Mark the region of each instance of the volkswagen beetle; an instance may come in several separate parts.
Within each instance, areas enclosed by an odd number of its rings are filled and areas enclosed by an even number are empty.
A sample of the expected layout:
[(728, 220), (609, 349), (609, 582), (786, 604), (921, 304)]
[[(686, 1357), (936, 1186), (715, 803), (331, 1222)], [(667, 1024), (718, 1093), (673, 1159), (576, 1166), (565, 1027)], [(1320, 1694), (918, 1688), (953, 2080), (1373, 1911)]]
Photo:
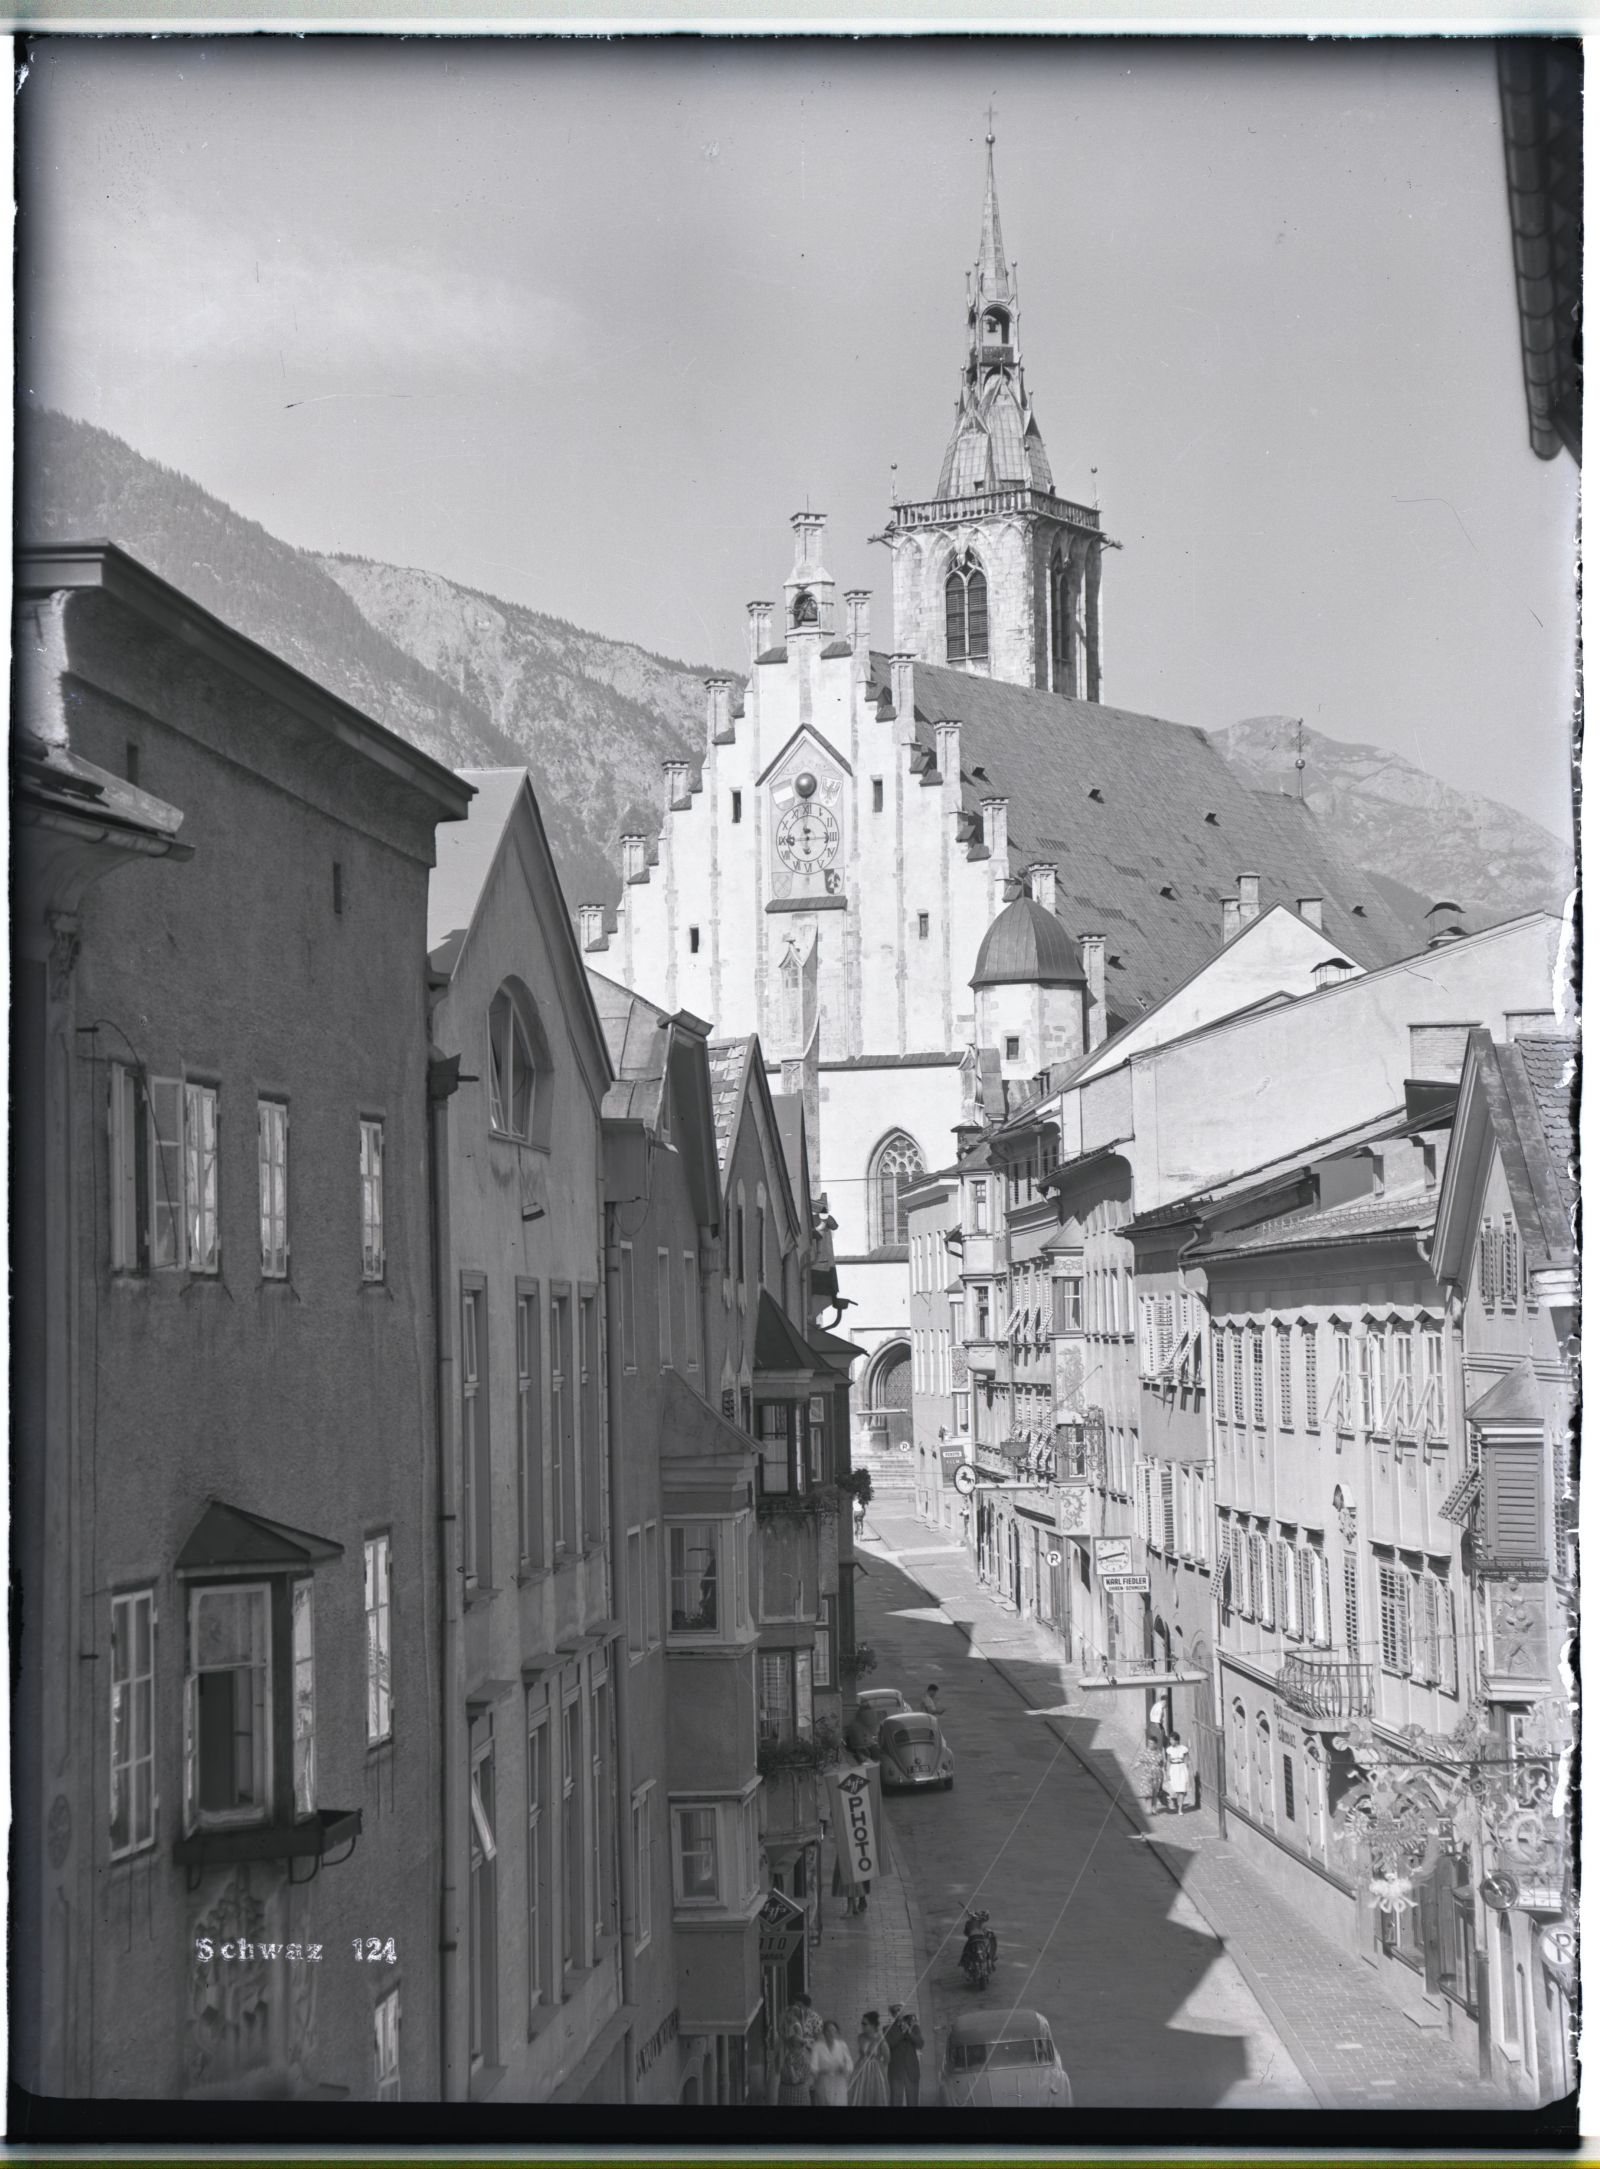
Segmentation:
[(953, 1755), (945, 1744), (938, 1719), (931, 1714), (902, 1709), (887, 1716), (879, 1727), (878, 1742), (881, 1780), (884, 1791), (938, 1786), (948, 1790), (953, 1785)]
[(1016, 2107), (1072, 2107), (1072, 2093), (1046, 2018), (1036, 2011), (983, 2008), (960, 2015), (951, 2026), (941, 2076), (941, 2102), (947, 2106)]

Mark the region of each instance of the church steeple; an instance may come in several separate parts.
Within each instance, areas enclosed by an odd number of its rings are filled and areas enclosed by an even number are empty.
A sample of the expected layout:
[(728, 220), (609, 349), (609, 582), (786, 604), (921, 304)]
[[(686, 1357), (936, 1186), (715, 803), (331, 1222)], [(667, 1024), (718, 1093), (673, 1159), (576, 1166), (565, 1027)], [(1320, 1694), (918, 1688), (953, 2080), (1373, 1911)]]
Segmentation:
[(1101, 698), (1100, 567), (1104, 545), (1099, 510), (1057, 497), (1047, 452), (1025, 383), (1020, 337), (1020, 300), (1016, 266), (1007, 258), (1001, 229), (991, 113), (979, 250), (965, 281), (967, 345), (953, 422), (935, 495), (924, 501), (895, 503), (887, 536), (894, 558), (896, 638), (900, 649), (923, 660), (1094, 701)]
[(1051, 491), (1053, 482), (1044, 444), (1026, 392), (1020, 349), (1020, 317), (1015, 269), (1005, 256), (994, 167), (994, 134), (987, 134), (986, 184), (978, 259), (967, 281), (968, 354), (963, 369), (955, 424), (945, 456), (937, 495), (962, 496), (1018, 484)]

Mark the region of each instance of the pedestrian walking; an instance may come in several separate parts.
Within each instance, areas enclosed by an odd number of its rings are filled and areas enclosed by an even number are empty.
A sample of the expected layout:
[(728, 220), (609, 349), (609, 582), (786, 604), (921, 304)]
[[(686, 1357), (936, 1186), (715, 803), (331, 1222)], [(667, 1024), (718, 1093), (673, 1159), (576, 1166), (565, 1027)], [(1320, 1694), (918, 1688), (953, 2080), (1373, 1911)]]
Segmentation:
[(929, 1684), (921, 1704), (923, 1711), (941, 1720), (944, 1713), (944, 1707), (940, 1699), (938, 1682)]
[(858, 2037), (858, 2061), (848, 2083), (847, 2095), (849, 2105), (856, 2108), (883, 2108), (889, 2104), (888, 2067), (888, 2048), (880, 2027), (878, 2011), (872, 2010), (863, 2015), (861, 2032)]
[(914, 2012), (899, 2003), (891, 2004), (891, 2021), (887, 2034), (889, 2090), (890, 2106), (914, 2108), (918, 2105), (921, 2073), (920, 2052), (924, 2045), (924, 2038)]
[(1182, 1813), (1189, 1803), (1191, 1783), (1190, 1755), (1187, 1745), (1175, 1739), (1166, 1746), (1163, 1759), (1162, 1788), (1168, 1810)]
[(856, 2062), (834, 2018), (822, 2021), (822, 2037), (811, 2049), (811, 2064), (813, 2075), (812, 2104), (821, 2107), (837, 2107), (849, 2105), (849, 2083)]

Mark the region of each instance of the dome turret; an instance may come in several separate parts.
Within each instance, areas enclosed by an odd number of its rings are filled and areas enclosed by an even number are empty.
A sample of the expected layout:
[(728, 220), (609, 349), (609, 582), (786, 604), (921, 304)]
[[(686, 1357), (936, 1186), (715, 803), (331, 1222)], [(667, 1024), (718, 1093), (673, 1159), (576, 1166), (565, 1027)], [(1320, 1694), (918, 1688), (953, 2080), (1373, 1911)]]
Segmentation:
[(1087, 977), (1078, 948), (1059, 919), (1031, 896), (1023, 895), (1004, 908), (992, 922), (983, 939), (970, 985), (975, 989), (996, 985), (1087, 986)]

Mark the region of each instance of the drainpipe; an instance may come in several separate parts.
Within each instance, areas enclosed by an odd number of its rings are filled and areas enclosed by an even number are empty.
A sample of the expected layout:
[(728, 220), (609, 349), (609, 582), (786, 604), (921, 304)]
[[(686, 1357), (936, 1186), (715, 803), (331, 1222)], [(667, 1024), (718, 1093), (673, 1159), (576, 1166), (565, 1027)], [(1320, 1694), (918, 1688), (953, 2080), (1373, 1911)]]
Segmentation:
[(440, 2094), (447, 2101), (467, 2099), (455, 2014), (461, 1984), (459, 1860), (465, 1842), (464, 1805), (460, 1781), (466, 1765), (465, 1713), (461, 1694), (460, 1659), (462, 1588), (458, 1572), (456, 1465), (450, 1422), (455, 1396), (452, 1312), (448, 1306), (451, 1275), (448, 1168), (448, 1103), (459, 1082), (460, 1057), (444, 1058), (431, 1050), (428, 1066), (428, 1164), (432, 1231), (431, 1270), (436, 1342), (435, 1407), (439, 1481), (439, 1555), (441, 1586), (441, 1795), (442, 1860), (440, 1878), (439, 1974), (440, 2011)]
[[(617, 1609), (625, 1630), (616, 1642), (612, 1667), (618, 1801), (616, 1823), (618, 1832), (621, 1987), (623, 2006), (631, 2012), (635, 2004), (637, 1898), (632, 1828), (630, 1635), (625, 1611), (632, 1594), (627, 1571), (626, 1502), (616, 1448), (622, 1429), (620, 1254), (615, 1203), (603, 1204), (606, 1307), (607, 1450), (611, 1462), (609, 1494), (614, 1589), (622, 1593)], [(623, 2099), (627, 2104), (635, 2100), (634, 2030), (631, 2019), (623, 2036)]]

